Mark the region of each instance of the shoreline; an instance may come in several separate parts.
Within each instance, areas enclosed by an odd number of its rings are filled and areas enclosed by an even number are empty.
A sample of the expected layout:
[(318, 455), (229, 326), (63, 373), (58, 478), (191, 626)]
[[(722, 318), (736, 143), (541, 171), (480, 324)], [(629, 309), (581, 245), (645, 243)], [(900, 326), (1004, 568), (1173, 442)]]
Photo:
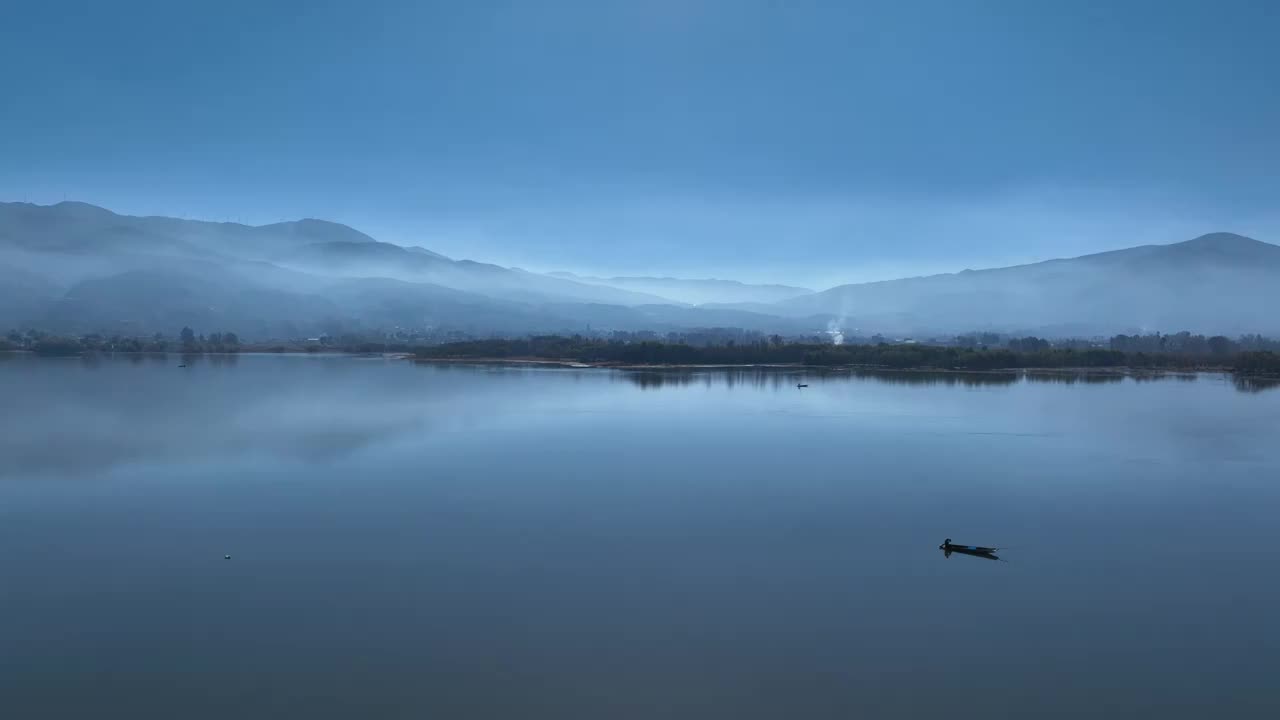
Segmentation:
[(526, 357), (420, 357), (410, 352), (363, 352), (334, 349), (322, 351), (295, 349), (279, 350), (257, 348), (235, 352), (207, 352), (189, 353), (180, 351), (130, 352), (87, 352), (61, 355), (44, 355), (28, 349), (2, 350), (0, 355), (22, 355), (51, 358), (96, 357), (199, 357), (274, 356), (289, 355), (318, 356), (377, 357), (423, 364), (559, 368), (566, 369), (606, 369), (632, 371), (748, 370), (827, 372), (864, 372), (973, 375), (1003, 375), (1076, 376), (1084, 375), (1129, 377), (1188, 376), (1203, 373), (1222, 374), (1248, 379), (1280, 381), (1280, 376), (1261, 373), (1245, 373), (1228, 367), (1207, 365), (1190, 368), (1150, 368), (1126, 366), (1104, 367), (1020, 367), (977, 369), (926, 367), (895, 367), (872, 365), (808, 365), (801, 363), (718, 364), (706, 363), (633, 363)]
[(541, 358), (456, 357), (452, 358), (422, 358), (407, 354), (406, 359), (416, 363), (433, 364), (535, 366), (582, 369), (607, 369), (639, 371), (737, 369), (825, 371), (854, 371), (945, 374), (1000, 375), (1016, 374), (1021, 375), (1114, 375), (1128, 377), (1163, 375), (1193, 375), (1201, 373), (1229, 374), (1244, 377), (1279, 379), (1268, 375), (1247, 375), (1222, 366), (1203, 366), (1192, 368), (1147, 368), (1126, 366), (1106, 367), (1019, 367), (984, 369), (921, 367), (900, 368), (872, 365), (808, 365), (800, 363), (736, 364), (690, 364), (668, 363), (645, 364)]

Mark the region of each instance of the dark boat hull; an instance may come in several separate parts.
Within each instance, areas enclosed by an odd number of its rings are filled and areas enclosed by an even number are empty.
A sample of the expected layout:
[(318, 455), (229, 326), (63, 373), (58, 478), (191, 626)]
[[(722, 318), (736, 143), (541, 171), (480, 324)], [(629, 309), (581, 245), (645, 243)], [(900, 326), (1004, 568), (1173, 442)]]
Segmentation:
[(989, 554), (998, 552), (999, 548), (979, 546), (972, 546), (952, 543), (948, 541), (939, 546), (943, 550), (950, 550), (960, 552), (983, 553)]
[(944, 550), (944, 556), (948, 558), (954, 553), (957, 553), (975, 557), (998, 561), (1001, 560), (998, 556), (991, 552), (982, 552), (964, 549), (960, 546), (953, 546)]

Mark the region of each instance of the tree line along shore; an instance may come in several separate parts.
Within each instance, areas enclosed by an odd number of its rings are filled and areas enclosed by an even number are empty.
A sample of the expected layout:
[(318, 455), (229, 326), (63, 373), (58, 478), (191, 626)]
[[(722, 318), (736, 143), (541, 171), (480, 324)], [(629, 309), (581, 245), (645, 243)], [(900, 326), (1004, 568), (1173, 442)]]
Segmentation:
[(1122, 350), (1106, 348), (1055, 347), (1043, 340), (1030, 344), (1021, 339), (1007, 347), (930, 345), (921, 343), (833, 344), (763, 341), (704, 346), (656, 341), (629, 342), (558, 336), (477, 340), (422, 347), (413, 352), (417, 358), (430, 361), (461, 360), (513, 360), (524, 359), (574, 362), (604, 365), (794, 365), (823, 367), (858, 366), (887, 368), (978, 371), (1012, 369), (1124, 368), (1180, 371), (1213, 370), (1262, 375), (1280, 374), (1280, 354), (1272, 350), (1242, 350), (1217, 346), (1217, 352)]
[(633, 334), (604, 338), (564, 335), (477, 339), (430, 344), (401, 339), (346, 337), (245, 343), (233, 332), (198, 334), (185, 327), (173, 341), (158, 334), (146, 338), (93, 335), (73, 338), (35, 332), (12, 332), (0, 340), (0, 350), (26, 350), (40, 355), (59, 356), (101, 353), (174, 353), (307, 352), (398, 353), (426, 361), (496, 361), (533, 360), (601, 365), (678, 366), (711, 365), (790, 365), (824, 367), (855, 366), (906, 369), (977, 371), (1016, 369), (1122, 369), (1187, 371), (1213, 370), (1253, 375), (1280, 376), (1280, 342), (1254, 335), (1232, 340), (1221, 336), (1205, 337), (1188, 333), (1114, 336), (1107, 342), (1051, 341), (1034, 337), (1001, 339), (989, 334), (958, 336), (946, 344), (878, 340), (839, 344), (815, 339), (788, 340), (775, 336), (701, 344), (669, 339), (639, 339)]

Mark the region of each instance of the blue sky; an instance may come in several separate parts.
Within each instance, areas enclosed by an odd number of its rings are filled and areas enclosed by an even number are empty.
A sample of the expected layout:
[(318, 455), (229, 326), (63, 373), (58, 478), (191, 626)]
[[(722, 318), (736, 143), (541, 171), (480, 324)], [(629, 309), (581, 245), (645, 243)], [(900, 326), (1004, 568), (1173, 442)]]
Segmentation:
[(823, 285), (1033, 260), (1230, 230), (1280, 243), (1280, 8), (1273, 2), (1015, 2), (816, 2), (676, 0), (564, 2), (140, 2), (13, 3), (0, 22), (0, 199), (44, 202), (74, 197), (125, 212), (264, 222), (307, 215), (347, 222), (384, 240), (423, 245), (447, 254), (543, 270), (732, 277)]

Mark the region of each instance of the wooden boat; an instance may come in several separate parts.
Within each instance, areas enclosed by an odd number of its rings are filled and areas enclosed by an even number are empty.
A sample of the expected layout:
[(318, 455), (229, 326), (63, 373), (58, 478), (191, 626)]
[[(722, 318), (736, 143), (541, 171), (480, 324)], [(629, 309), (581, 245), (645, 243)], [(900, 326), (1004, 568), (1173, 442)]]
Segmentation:
[(948, 537), (939, 548), (945, 551), (953, 551), (967, 553), (994, 554), (1000, 549), (999, 548), (953, 544)]
[(1004, 561), (998, 556), (989, 552), (979, 552), (962, 549), (957, 546), (953, 546), (944, 550), (944, 557), (949, 559), (953, 553), (957, 553), (973, 557), (996, 561)]

